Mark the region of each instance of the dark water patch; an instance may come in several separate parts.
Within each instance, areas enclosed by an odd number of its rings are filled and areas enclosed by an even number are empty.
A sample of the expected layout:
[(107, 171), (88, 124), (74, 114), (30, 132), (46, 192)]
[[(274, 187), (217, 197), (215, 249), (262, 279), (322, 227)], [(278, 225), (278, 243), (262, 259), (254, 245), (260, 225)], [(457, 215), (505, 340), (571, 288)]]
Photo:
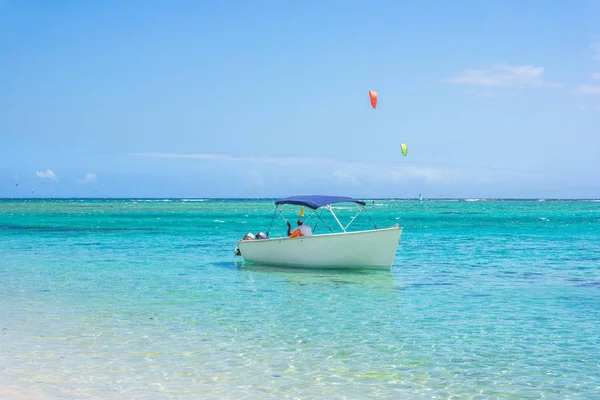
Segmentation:
[(547, 321), (551, 320), (551, 318), (544, 316), (539, 315), (541, 316), (532, 316), (531, 319), (537, 321)]
[(438, 286), (453, 286), (457, 285), (455, 283), (445, 282), (439, 282), (435, 283), (419, 283), (409, 284), (404, 287), (419, 287)]
[(20, 225), (0, 225), (0, 230), (30, 231), (54, 233), (61, 232), (111, 232), (134, 231), (156, 231), (156, 228), (145, 228), (125, 227), (121, 228), (115, 227), (108, 228), (98, 227), (89, 228), (81, 227), (70, 227), (48, 226)]
[(361, 284), (358, 282), (354, 282), (342, 280), (337, 280), (337, 279), (335, 280), (331, 280), (332, 283), (339, 284)]
[(581, 284), (575, 285), (578, 287), (589, 287), (600, 288), (600, 281), (589, 281), (591, 282), (586, 282)]
[(578, 261), (583, 262), (583, 261), (590, 262), (595, 262), (600, 261), (600, 256), (592, 256), (578, 255), (577, 258)]
[(464, 212), (456, 211), (442, 211), (444, 212), (440, 212), (437, 214), (446, 215), (484, 215), (488, 213), (482, 212), (470, 212), (462, 211)]
[(177, 244), (172, 246), (172, 248), (177, 249), (185, 249), (192, 248), (207, 247), (209, 246), (214, 248), (215, 247), (223, 248), (226, 247), (231, 247), (229, 244), (225, 245), (217, 245), (214, 243), (208, 243), (210, 242), (205, 243), (201, 243), (195, 242), (197, 243)]
[(472, 294), (466, 294), (462, 296), (465, 297), (470, 297), (474, 298), (483, 297), (491, 297), (491, 295), (489, 294), (480, 294), (474, 293)]
[[(241, 263), (237, 262), (214, 262), (207, 265), (212, 266), (219, 268), (232, 269), (240, 269), (241, 265)], [(204, 266), (199, 266), (201, 267), (197, 269), (204, 269)]]
[(543, 276), (546, 274), (535, 272), (525, 272), (519, 275), (523, 277), (523, 278), (527, 278), (527, 279), (539, 277)]

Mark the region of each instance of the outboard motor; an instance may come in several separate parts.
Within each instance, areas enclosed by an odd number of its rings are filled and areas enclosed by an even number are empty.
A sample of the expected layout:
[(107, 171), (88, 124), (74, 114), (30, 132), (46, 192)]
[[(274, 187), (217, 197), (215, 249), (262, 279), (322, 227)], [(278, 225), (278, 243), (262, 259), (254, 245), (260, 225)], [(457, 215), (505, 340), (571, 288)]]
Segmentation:
[(242, 240), (256, 240), (256, 239), (255, 235), (249, 232), (250, 233), (248, 233), (244, 236)]
[(256, 239), (262, 239), (260, 240), (268, 239), (268, 235), (262, 232), (260, 232), (256, 234)]

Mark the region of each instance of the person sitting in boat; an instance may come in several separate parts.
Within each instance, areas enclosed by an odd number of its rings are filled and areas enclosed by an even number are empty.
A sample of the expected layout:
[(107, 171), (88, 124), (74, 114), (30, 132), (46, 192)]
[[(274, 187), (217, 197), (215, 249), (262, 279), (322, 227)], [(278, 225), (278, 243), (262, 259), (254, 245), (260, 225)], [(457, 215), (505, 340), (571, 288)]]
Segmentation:
[(298, 219), (297, 222), (298, 227), (291, 232), (291, 225), (289, 221), (287, 222), (288, 228), (287, 235), (291, 238), (305, 236), (312, 236), (312, 230), (309, 225), (304, 225), (302, 219)]

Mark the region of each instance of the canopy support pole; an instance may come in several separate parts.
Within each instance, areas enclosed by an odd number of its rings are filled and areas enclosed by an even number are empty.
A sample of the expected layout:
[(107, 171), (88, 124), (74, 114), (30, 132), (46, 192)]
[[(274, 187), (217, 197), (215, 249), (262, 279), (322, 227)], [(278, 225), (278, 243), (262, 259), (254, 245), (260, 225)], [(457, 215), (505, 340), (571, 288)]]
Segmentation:
[(344, 227), (339, 220), (336, 215), (333, 211), (330, 205), (327, 206), (327, 207), (335, 219), (336, 220), (343, 231), (345, 233), (346, 231)]
[(368, 217), (371, 222), (375, 228), (375, 229), (379, 229), (377, 227), (371, 218), (367, 211), (365, 211), (365, 213)]
[(280, 208), (277, 205), (274, 211), (272, 219), (266, 234), (267, 234), (267, 238), (269, 236), (270, 230), (273, 224), (274, 219), (278, 209)]
[(284, 221), (285, 222), (287, 223), (288, 221), (287, 220), (283, 215), (280, 209), (279, 212), (281, 216)]
[[(316, 214), (318, 218), (318, 220), (314, 227), (313, 226), (313, 231), (316, 231), (316, 228), (319, 222), (323, 222), (323, 223), (333, 234), (333, 231), (328, 225), (321, 217), (323, 211), (322, 209), (320, 214)], [(316, 213), (317, 211), (315, 210), (314, 212)]]
[(362, 206), (362, 208), (360, 208), (358, 212), (350, 221), (346, 226), (344, 229), (345, 231), (350, 225), (363, 210), (364, 210), (365, 206)]
[(310, 219), (313, 215), (314, 214), (316, 213), (316, 210), (312, 210), (312, 211), (309, 215), (304, 222), (306, 224)]

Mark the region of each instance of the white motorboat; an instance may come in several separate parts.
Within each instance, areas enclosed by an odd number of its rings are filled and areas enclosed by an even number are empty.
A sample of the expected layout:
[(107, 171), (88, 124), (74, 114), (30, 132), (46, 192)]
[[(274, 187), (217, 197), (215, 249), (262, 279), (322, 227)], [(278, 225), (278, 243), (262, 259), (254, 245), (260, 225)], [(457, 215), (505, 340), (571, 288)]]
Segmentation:
[[(312, 214), (317, 216), (318, 220), (315, 226), (322, 220), (320, 215), (315, 211), (326, 209), (330, 211), (342, 232), (335, 232), (295, 237), (287, 237), (269, 238), (267, 234), (260, 233), (256, 235), (248, 234), (241, 240), (237, 242), (235, 254), (242, 257), (246, 263), (270, 266), (281, 266), (311, 268), (346, 268), (369, 269), (391, 269), (401, 237), (402, 228), (397, 225), (387, 228), (379, 228), (372, 222), (375, 229), (348, 232), (347, 229), (359, 214), (365, 210), (366, 202), (348, 197), (313, 195), (302, 195), (280, 199), (275, 202), (276, 208), (272, 218), (274, 219), (278, 210), (283, 219), (279, 206), (286, 204), (299, 205), (313, 210)], [(346, 226), (342, 225), (332, 208), (332, 204), (345, 202), (355, 203), (360, 206), (357, 213)]]

